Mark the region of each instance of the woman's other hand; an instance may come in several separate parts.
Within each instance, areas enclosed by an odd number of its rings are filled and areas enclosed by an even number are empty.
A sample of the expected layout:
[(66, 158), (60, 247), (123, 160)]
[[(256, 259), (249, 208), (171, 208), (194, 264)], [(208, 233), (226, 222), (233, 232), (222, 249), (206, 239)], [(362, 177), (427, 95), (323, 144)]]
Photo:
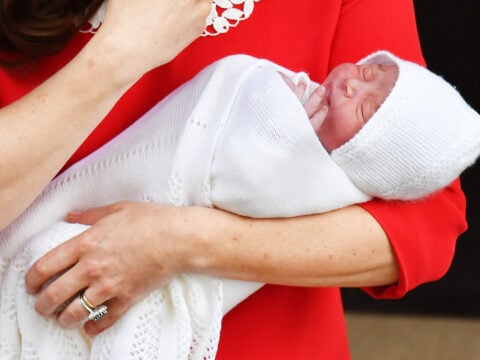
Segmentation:
[(33, 201), (125, 92), (137, 79), (150, 70), (169, 61), (201, 34), (212, 3), (208, 0), (109, 0), (104, 21), (98, 31), (77, 56), (53, 76), (19, 100), (0, 109), (2, 155), (0, 165), (0, 229), (5, 228)]
[(117, 71), (128, 80), (135, 80), (146, 72), (171, 60), (189, 44), (200, 36), (205, 26), (205, 21), (211, 9), (212, 2), (208, 0), (166, 0), (162, 1), (150, 0), (109, 0), (102, 25), (91, 42), (96, 45), (96, 50), (101, 52), (106, 60), (111, 60), (118, 66)]

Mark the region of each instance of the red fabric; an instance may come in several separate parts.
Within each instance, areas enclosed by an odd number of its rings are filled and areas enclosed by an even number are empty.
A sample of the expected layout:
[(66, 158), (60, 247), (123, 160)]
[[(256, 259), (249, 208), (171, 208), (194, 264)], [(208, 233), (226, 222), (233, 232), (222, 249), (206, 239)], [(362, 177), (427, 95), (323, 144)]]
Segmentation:
[[(385, 48), (404, 58), (423, 63), (417, 35), (412, 0), (262, 0), (257, 3), (251, 18), (241, 23), (226, 34), (197, 40), (171, 63), (148, 74), (128, 92), (70, 160), (67, 166), (77, 161), (113, 137), (136, 119), (166, 94), (211, 62), (228, 54), (245, 53), (270, 59), (294, 70), (307, 70), (316, 81), (322, 81), (329, 69), (343, 61), (355, 62), (372, 51)], [(224, 319), (218, 359), (349, 359), (346, 331), (339, 290), (335, 288), (322, 289), (266, 286), (229, 313)], [(375, 200), (363, 205), (385, 229), (395, 249), (400, 269), (400, 283), (395, 286), (365, 289), (375, 297), (398, 297), (422, 283), (441, 277), (451, 264), (457, 236), (465, 230), (465, 200), (457, 181), (454, 185), (427, 200), (412, 204), (384, 202)], [(68, 61), (88, 39), (89, 35), (79, 34), (64, 52), (41, 63), (42, 76), (30, 76), (23, 79), (12, 79), (0, 70), (0, 101), (3, 106), (19, 97)]]

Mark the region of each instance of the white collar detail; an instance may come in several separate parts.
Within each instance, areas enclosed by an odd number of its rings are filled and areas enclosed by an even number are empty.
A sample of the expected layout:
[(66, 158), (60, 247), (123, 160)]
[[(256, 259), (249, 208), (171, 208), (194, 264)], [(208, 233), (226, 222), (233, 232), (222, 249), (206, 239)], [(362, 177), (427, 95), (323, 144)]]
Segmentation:
[(254, 10), (255, 3), (261, 0), (214, 0), (212, 4), (211, 10), (206, 20), (206, 26), (202, 36), (214, 36), (225, 33), (231, 28), (237, 26), (241, 20), (245, 20), (250, 17), (250, 16)]

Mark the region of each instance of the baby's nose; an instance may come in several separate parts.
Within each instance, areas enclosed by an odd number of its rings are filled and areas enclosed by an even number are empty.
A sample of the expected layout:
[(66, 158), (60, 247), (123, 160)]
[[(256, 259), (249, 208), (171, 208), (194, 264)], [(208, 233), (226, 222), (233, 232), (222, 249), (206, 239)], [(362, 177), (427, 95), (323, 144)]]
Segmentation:
[(345, 95), (349, 98), (353, 98), (362, 85), (362, 83), (359, 79), (355, 78), (349, 78), (345, 80)]

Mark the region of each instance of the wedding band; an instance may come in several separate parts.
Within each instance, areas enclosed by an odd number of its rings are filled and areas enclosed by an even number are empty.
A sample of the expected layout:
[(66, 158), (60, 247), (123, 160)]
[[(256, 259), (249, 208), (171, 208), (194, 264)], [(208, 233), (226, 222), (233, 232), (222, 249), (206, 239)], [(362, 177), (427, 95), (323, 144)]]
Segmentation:
[(84, 294), (82, 294), (81, 297), (81, 302), (82, 300), (84, 304), (91, 309), (93, 309), (97, 306), (95, 306), (88, 301)]
[(79, 301), (83, 308), (88, 311), (89, 315), (88, 314), (88, 319), (93, 321), (97, 321), (101, 319), (105, 316), (106, 316), (108, 312), (108, 308), (107, 306), (103, 304), (95, 307), (89, 302), (83, 294), (79, 294)]

